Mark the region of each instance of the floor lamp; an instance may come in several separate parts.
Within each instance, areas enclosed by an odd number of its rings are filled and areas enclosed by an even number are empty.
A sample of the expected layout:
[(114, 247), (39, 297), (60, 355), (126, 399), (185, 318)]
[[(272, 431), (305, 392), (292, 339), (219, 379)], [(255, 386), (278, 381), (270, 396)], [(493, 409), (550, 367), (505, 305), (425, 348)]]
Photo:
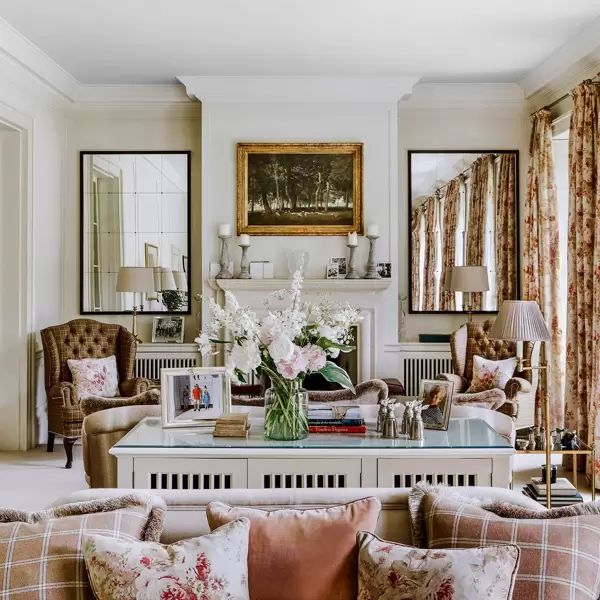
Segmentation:
[[(501, 306), (497, 318), (488, 334), (489, 338), (518, 342), (545, 342), (550, 341), (551, 337), (538, 303), (533, 301), (506, 300)], [(546, 485), (547, 507), (551, 508), (551, 487), (550, 483), (551, 463), (551, 441), (549, 397), (546, 380), (547, 368), (545, 364), (527, 365), (520, 352), (518, 352), (516, 371), (533, 370), (538, 370), (546, 385), (542, 386), (544, 407), (544, 414), (546, 442)]]
[(468, 294), (468, 301), (466, 308), (468, 315), (468, 322), (472, 323), (472, 313), (473, 309), (472, 302), (472, 294), (478, 292), (484, 292), (489, 291), (489, 282), (486, 266), (456, 266), (452, 270), (449, 285), (445, 282), (450, 292), (463, 292), (463, 294)]
[(153, 269), (144, 267), (126, 267), (120, 267), (117, 277), (116, 286), (116, 292), (133, 292), (134, 296), (132, 311), (132, 333), (137, 343), (141, 343), (140, 339), (137, 335), (137, 322), (136, 320), (138, 307), (136, 304), (136, 293), (154, 293), (156, 290)]

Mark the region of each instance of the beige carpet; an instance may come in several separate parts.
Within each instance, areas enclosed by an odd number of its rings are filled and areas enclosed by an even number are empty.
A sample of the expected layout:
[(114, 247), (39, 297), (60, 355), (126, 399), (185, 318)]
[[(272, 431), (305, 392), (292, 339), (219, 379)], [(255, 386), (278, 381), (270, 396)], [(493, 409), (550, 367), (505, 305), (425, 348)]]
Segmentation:
[[(45, 447), (37, 448), (28, 452), (0, 453), (0, 506), (17, 507), (30, 510), (44, 507), (55, 500), (77, 490), (86, 488), (81, 455), (81, 446), (74, 446), (74, 464), (71, 470), (64, 469), (65, 459), (63, 446), (57, 445), (54, 452), (50, 454), (45, 451)], [(514, 458), (514, 472), (513, 489), (518, 490), (534, 476), (540, 475), (543, 456), (537, 455), (519, 455)], [(590, 487), (581, 485), (585, 479), (580, 475), (580, 489), (586, 500), (592, 499)], [(570, 472), (565, 474), (570, 478)]]

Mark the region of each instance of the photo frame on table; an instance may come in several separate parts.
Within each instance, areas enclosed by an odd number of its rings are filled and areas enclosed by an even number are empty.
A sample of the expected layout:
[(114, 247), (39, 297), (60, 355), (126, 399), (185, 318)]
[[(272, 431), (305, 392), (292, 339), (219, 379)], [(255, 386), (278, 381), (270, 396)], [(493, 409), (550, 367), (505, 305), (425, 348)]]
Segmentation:
[(363, 217), (363, 143), (308, 142), (304, 143), (237, 143), (237, 233), (255, 235), (343, 235), (353, 231), (362, 234), (364, 228)]
[(152, 335), (152, 343), (183, 343), (184, 339), (184, 317), (171, 315), (169, 316), (155, 316), (153, 320)]
[(424, 426), (426, 429), (447, 430), (453, 396), (453, 391), (454, 385), (451, 381), (435, 380), (421, 380), (420, 399), (424, 408), (421, 413)]
[(214, 427), (217, 418), (222, 414), (231, 412), (231, 385), (230, 378), (225, 368), (221, 367), (205, 367), (207, 368), (161, 369), (161, 408), (162, 426), (166, 428), (185, 428), (196, 427), (209, 428)]

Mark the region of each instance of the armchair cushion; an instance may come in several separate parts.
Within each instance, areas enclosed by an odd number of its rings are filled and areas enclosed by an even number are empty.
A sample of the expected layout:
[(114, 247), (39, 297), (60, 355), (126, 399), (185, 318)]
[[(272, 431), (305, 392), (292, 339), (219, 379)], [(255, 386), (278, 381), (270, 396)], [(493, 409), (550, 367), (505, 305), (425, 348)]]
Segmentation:
[(473, 376), (469, 387), (466, 393), (475, 393), (496, 388), (504, 389), (507, 383), (513, 375), (517, 364), (517, 360), (514, 356), (501, 360), (490, 360), (476, 354), (473, 358)]
[(117, 364), (115, 354), (107, 357), (101, 358), (67, 359), (67, 363), (70, 370), (72, 378), (80, 398), (90, 396), (115, 397), (119, 391), (118, 382), (118, 375)]
[(130, 397), (118, 397), (110, 398), (95, 396), (89, 396), (81, 400), (81, 410), (85, 416), (90, 415), (99, 411), (117, 407), (143, 405), (156, 405), (160, 404), (161, 397), (160, 390), (154, 388)]

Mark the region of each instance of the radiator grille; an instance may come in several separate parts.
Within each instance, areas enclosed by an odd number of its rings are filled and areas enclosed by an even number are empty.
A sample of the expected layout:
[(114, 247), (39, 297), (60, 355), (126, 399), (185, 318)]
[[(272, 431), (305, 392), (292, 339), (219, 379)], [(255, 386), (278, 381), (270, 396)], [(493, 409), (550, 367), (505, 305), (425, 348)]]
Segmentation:
[(470, 487), (478, 485), (478, 475), (473, 473), (456, 473), (452, 474), (442, 473), (426, 473), (418, 474), (413, 473), (409, 474), (394, 474), (394, 488), (411, 488), (420, 481), (424, 481), (430, 484), (443, 484), (449, 486), (458, 486), (462, 487), (466, 486)]
[(140, 355), (136, 357), (135, 366), (135, 373), (137, 377), (144, 377), (150, 379), (156, 380), (160, 379), (160, 371), (164, 368), (192, 368), (198, 366), (198, 362), (196, 357), (146, 357)]
[(232, 486), (232, 474), (226, 473), (172, 473), (155, 472), (148, 473), (149, 483), (149, 488), (156, 490), (174, 489), (187, 490), (220, 489), (230, 489)]
[(435, 379), (440, 373), (452, 373), (452, 362), (451, 358), (437, 358), (429, 357), (425, 358), (419, 357), (406, 357), (403, 362), (403, 381), (407, 396), (417, 396), (420, 392), (420, 382), (424, 379)]
[(333, 473), (324, 473), (310, 474), (304, 473), (272, 474), (263, 474), (263, 489), (284, 489), (307, 488), (345, 488), (347, 485), (347, 478), (345, 474)]

